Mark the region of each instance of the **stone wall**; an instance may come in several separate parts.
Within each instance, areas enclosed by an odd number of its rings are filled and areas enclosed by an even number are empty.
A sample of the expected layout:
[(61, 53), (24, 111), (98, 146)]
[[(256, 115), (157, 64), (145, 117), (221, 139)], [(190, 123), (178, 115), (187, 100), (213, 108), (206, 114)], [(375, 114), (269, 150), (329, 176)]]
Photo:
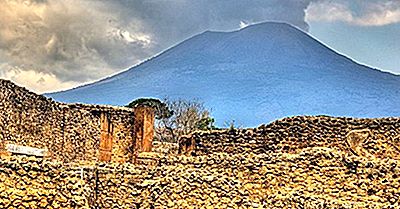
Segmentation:
[(199, 208), (203, 207), (222, 208), (382, 208), (399, 207), (400, 189), (399, 162), (393, 159), (377, 160), (372, 161), (362, 157), (357, 157), (337, 149), (321, 148), (306, 148), (297, 154), (279, 153), (257, 154), (246, 154), (214, 153), (209, 155), (185, 157), (181, 156), (173, 156), (161, 158), (159, 166), (151, 174), (149, 180), (141, 185), (142, 190), (151, 197), (144, 202), (145, 208), (151, 205), (157, 208)]
[(338, 117), (318, 116), (296, 116), (275, 121), (275, 122), (252, 129), (239, 129), (204, 132), (196, 132), (191, 135), (182, 137), (180, 144), (180, 152), (188, 154), (201, 155), (218, 152), (241, 153), (255, 153), (260, 154), (270, 152), (275, 152), (296, 153), (304, 148), (313, 147), (319, 147), (338, 148), (344, 151), (348, 151), (348, 146), (346, 141), (346, 137), (351, 131), (365, 129), (371, 131), (372, 134), (366, 142), (362, 144), (363, 148), (373, 155), (378, 156), (391, 156), (396, 158), (400, 158), (400, 118), (390, 118), (362, 119)]
[[(134, 133), (134, 124), (139, 127), (147, 121), (135, 122), (135, 117), (146, 117), (151, 119), (155, 115), (145, 116), (135, 115), (134, 110), (129, 108), (107, 106), (76, 104), (64, 104), (55, 102), (43, 96), (35, 94), (23, 88), (17, 86), (11, 82), (0, 79), (0, 150), (4, 150), (5, 144), (9, 143), (47, 149), (51, 158), (67, 162), (84, 160), (89, 161), (99, 159), (125, 162), (133, 160), (137, 134)], [(148, 137), (142, 137), (141, 140), (153, 140)], [(146, 113), (151, 114), (152, 110), (148, 110)]]
[(167, 155), (140, 156), (154, 161), (154, 166), (111, 163), (97, 163), (93, 165), (64, 164), (44, 161), (31, 157), (14, 157), (0, 159), (0, 208), (322, 208), (398, 208), (400, 195), (400, 174), (399, 161), (392, 159), (370, 159), (355, 156), (337, 149), (323, 148), (306, 148), (296, 154), (282, 153), (246, 154), (215, 153), (201, 156)]
[[(101, 163), (97, 162), (82, 165), (73, 163), (51, 162), (37, 158), (12, 156), (0, 159), (0, 197), (0, 208), (20, 207), (25, 208), (195, 208), (395, 208), (400, 207), (400, 161), (388, 155), (371, 158), (363, 156), (356, 156), (341, 146), (323, 147), (329, 143), (319, 144), (315, 146), (293, 149), (289, 152), (285, 149), (279, 149), (262, 153), (260, 149), (250, 150), (247, 143), (243, 143), (242, 153), (232, 149), (208, 152), (197, 152), (198, 156), (175, 155), (158, 153), (139, 153), (137, 164)], [(250, 134), (248, 130), (230, 131), (231, 137), (240, 141), (243, 133)], [(236, 146), (242, 146), (237, 142)]]
[(93, 192), (91, 186), (81, 179), (80, 168), (64, 164), (60, 162), (50, 162), (35, 157), (17, 156), (7, 157), (3, 156), (0, 159), (0, 208), (78, 208), (90, 208), (91, 203), (89, 201)]

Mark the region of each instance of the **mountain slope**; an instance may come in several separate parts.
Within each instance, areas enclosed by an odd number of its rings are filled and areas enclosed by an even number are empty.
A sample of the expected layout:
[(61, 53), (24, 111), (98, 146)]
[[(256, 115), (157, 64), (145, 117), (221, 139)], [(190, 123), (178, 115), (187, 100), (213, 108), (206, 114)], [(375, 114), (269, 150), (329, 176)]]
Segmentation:
[(234, 119), (238, 125), (253, 126), (287, 116), (305, 114), (309, 115), (324, 114), (339, 116), (368, 117), (400, 116), (400, 76), (386, 73), (360, 65), (328, 48), (301, 31), (287, 24), (281, 23), (262, 23), (232, 32), (205, 32), (187, 40), (151, 59), (122, 73), (88, 85), (65, 91), (46, 95), (60, 101), (123, 105), (138, 97), (145, 97), (198, 99), (204, 102), (211, 110), (219, 125)]

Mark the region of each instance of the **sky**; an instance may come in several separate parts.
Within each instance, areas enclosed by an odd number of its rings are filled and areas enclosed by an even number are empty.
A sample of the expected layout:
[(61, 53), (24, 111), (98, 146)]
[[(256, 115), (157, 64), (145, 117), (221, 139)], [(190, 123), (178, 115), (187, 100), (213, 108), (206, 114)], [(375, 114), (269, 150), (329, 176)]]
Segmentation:
[(400, 0), (237, 0), (233, 1), (225, 0), (71, 0), (1, 0), (0, 5), (0, 78), (9, 79), (38, 93), (49, 92), (71, 88), (115, 74), (141, 62), (196, 34), (207, 30), (222, 31), (237, 30), (248, 25), (268, 21), (286, 22), (295, 26), (337, 51), (360, 63), (400, 75)]

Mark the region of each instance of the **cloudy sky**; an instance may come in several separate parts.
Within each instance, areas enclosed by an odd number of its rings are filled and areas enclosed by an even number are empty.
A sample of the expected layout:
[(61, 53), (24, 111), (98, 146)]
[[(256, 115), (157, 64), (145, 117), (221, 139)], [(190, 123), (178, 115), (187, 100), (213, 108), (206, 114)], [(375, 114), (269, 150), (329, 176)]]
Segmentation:
[(400, 75), (400, 0), (234, 0), (94, 0), (0, 0), (0, 77), (10, 79), (39, 93), (65, 89), (96, 80), (117, 73), (158, 53), (189, 37), (207, 30), (229, 31), (238, 29), (247, 25), (265, 21), (273, 21), (286, 22), (296, 26), (336, 50), (364, 64)]

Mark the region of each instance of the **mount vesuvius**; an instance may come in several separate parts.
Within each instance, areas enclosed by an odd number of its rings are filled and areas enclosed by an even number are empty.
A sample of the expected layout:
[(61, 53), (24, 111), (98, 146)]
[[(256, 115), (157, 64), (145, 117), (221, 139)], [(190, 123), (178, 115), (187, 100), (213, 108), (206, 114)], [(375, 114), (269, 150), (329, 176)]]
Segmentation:
[(143, 97), (197, 99), (204, 102), (207, 107), (211, 108), (218, 125), (234, 120), (236, 124), (244, 126), (254, 126), (287, 116), (298, 115), (330, 115), (337, 116), (370, 117), (400, 116), (400, 76), (387, 73), (361, 65), (335, 52), (303, 32), (285, 23), (268, 23), (255, 24), (234, 32), (205, 32), (188, 39), (153, 58), (114, 76), (86, 85), (66, 91), (51, 93), (46, 95), (58, 101), (102, 104), (125, 105), (136, 98)]

